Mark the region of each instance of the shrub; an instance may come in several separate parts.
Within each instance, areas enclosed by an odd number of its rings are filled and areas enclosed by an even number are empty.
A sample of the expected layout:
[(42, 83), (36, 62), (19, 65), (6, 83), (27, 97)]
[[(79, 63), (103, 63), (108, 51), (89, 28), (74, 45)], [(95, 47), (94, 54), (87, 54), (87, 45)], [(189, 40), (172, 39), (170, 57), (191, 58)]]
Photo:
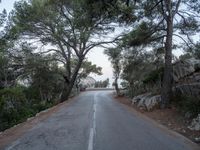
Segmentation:
[(31, 116), (32, 112), (27, 108), (26, 102), (26, 98), (23, 92), (23, 88), (21, 87), (14, 87), (12, 88), (7, 88), (0, 90), (0, 130), (3, 130), (12, 126), (20, 122), (24, 121), (27, 117)]
[(53, 105), (57, 104), (57, 101), (53, 100), (49, 101), (45, 101), (45, 100), (42, 101), (38, 95), (38, 89), (31, 86), (29, 87), (16, 86), (18, 87), (7, 88), (1, 89), (0, 92), (0, 131), (4, 130), (24, 121), (28, 118), (33, 116), (37, 113), (48, 108), (53, 106)]
[(200, 115), (200, 97), (187, 96), (183, 95), (185, 96), (181, 95), (177, 95), (172, 99), (174, 99), (173, 101), (174, 103), (177, 107), (182, 113), (190, 113), (191, 115), (191, 117), (196, 117), (199, 113)]
[(163, 72), (164, 70), (162, 67), (158, 69), (151, 72), (146, 76), (145, 77), (143, 81), (144, 84), (154, 83), (161, 80), (162, 75), (163, 77)]

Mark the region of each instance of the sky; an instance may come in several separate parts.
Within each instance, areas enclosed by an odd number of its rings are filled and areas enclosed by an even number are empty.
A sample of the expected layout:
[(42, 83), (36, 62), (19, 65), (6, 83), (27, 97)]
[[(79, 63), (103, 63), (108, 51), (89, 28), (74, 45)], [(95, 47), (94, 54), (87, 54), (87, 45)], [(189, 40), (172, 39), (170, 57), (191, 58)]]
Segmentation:
[[(88, 53), (87, 59), (98, 66), (102, 67), (102, 71), (103, 75), (100, 76), (96, 75), (90, 75), (96, 79), (94, 80), (104, 80), (108, 78), (109, 78), (110, 82), (110, 84), (111, 84), (113, 80), (112, 77), (113, 76), (112, 73), (112, 68), (107, 56), (103, 54), (104, 49), (102, 48), (94, 48), (93, 50)], [(2, 0), (1, 4), (0, 5), (0, 10), (1, 12), (4, 8), (8, 11), (6, 12), (10, 12), (12, 10), (14, 3), (17, 0)]]
[[(109, 78), (110, 82), (111, 85), (113, 81), (112, 67), (110, 62), (109, 61), (107, 56), (103, 54), (104, 49), (102, 48), (94, 48), (93, 50), (89, 52), (87, 56), (87, 60), (91, 61), (92, 63), (97, 65), (98, 66), (102, 67), (102, 72), (104, 74), (100, 76), (96, 75), (90, 75), (96, 79), (94, 80), (104, 80), (108, 78)], [(2, 0), (0, 6), (0, 11), (1, 11), (5, 8), (9, 13), (12, 10), (14, 3), (17, 0)], [(182, 51), (180, 50), (176, 50), (172, 52), (177, 56), (180, 56), (182, 53)], [(110, 35), (112, 36), (113, 34), (108, 35), (110, 36)], [(116, 29), (119, 30), (121, 29)], [(176, 40), (178, 39), (173, 39)], [(117, 30), (116, 32), (118, 32)]]

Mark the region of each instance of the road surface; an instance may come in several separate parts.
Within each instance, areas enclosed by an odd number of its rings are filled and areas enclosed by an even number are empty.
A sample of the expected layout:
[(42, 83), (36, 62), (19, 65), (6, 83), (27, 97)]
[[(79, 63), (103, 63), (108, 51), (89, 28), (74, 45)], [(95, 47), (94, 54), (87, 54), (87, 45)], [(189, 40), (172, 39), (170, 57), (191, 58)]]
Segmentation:
[(127, 107), (113, 100), (111, 95), (111, 91), (92, 91), (88, 92), (84, 92), (77, 97), (67, 106), (62, 108), (43, 121), (38, 123), (15, 141), (5, 146), (3, 149), (8, 150), (191, 150), (195, 149), (192, 144), (179, 135), (173, 134), (167, 130), (162, 129), (150, 121), (127, 109)]

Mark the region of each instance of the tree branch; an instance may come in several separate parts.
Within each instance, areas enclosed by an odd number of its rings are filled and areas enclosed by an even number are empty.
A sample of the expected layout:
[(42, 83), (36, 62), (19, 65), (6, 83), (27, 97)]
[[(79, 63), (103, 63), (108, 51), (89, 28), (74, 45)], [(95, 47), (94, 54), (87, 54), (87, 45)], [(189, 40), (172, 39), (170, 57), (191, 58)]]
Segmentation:
[(111, 41), (107, 41), (97, 42), (89, 45), (85, 48), (86, 49), (84, 54), (83, 52), (84, 57), (92, 48), (106, 44), (108, 44), (121, 40), (119, 38), (123, 36), (121, 35), (120, 35)]
[(180, 7), (181, 0), (178, 0), (177, 4), (176, 5), (175, 9), (173, 13), (173, 17), (178, 13), (179, 5)]
[(175, 34), (172, 35), (179, 37), (189, 48), (192, 48), (184, 38), (179, 35)]

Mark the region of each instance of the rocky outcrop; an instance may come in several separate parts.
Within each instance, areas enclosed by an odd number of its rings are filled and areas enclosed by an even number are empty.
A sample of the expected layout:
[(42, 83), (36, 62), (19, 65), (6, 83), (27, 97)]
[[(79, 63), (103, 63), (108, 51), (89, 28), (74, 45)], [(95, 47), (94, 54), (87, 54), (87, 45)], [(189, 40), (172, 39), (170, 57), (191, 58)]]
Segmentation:
[(183, 78), (192, 74), (198, 70), (200, 69), (200, 60), (199, 60), (192, 58), (187, 60), (181, 61), (179, 61), (173, 64), (173, 75), (172, 73), (173, 79), (176, 83), (177, 82)]
[(175, 91), (177, 95), (178, 94), (190, 96), (199, 96), (200, 94), (200, 82), (196, 83), (191, 83), (179, 85), (175, 86), (174, 91), (175, 89), (174, 93)]
[(198, 118), (194, 118), (191, 123), (191, 124), (188, 128), (191, 130), (200, 131), (200, 114), (196, 117)]
[[(173, 90), (174, 94), (178, 94), (190, 96), (200, 96), (200, 60), (199, 60), (192, 58), (187, 60), (181, 61), (179, 61), (173, 64), (173, 72), (172, 74), (174, 83)], [(159, 95), (154, 95), (150, 93), (146, 93), (141, 95), (135, 96), (132, 100), (132, 104), (136, 104), (138, 106), (137, 107), (145, 109), (149, 111), (153, 109), (158, 106), (161, 101), (161, 96)]]
[(192, 58), (190, 59), (176, 62), (173, 66), (173, 80), (175, 81), (175, 85), (173, 89), (173, 90), (175, 93), (176, 94), (186, 95), (193, 96), (199, 96), (200, 94), (200, 60), (199, 60)]
[(133, 98), (132, 100), (132, 104), (136, 104), (137, 106), (137, 107), (148, 110), (149, 111), (153, 110), (155, 107), (158, 107), (161, 101), (161, 96), (159, 95), (153, 95), (150, 93), (144, 93), (146, 94), (139, 95)]

